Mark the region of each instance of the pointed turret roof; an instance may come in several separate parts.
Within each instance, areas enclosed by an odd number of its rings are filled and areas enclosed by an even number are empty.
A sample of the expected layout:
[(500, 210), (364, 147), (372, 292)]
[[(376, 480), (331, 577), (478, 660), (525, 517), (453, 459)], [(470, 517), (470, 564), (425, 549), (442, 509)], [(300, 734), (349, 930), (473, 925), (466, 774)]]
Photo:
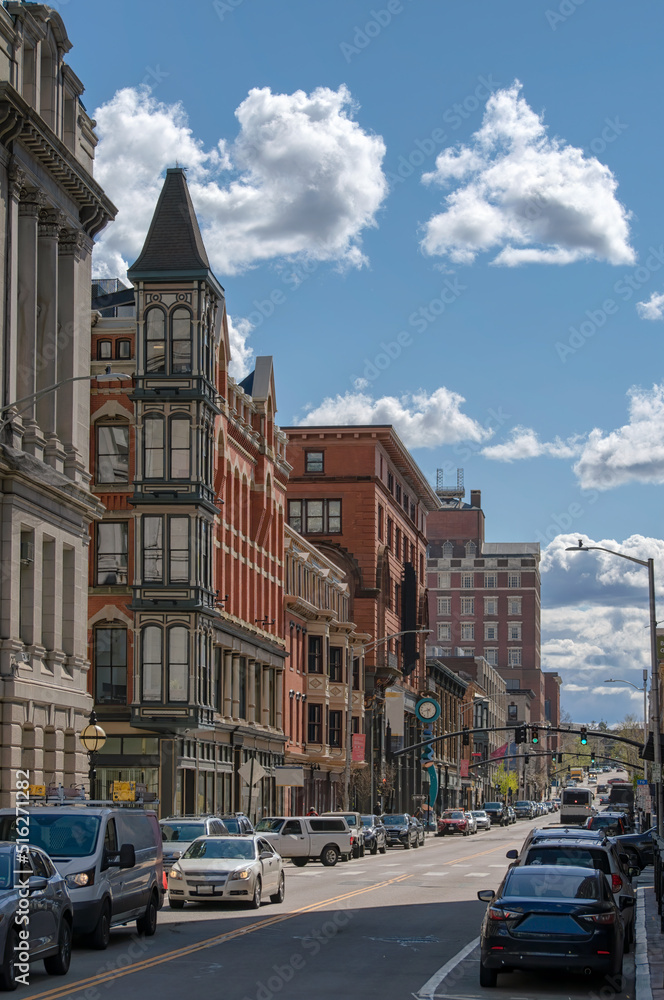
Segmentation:
[(177, 167), (168, 169), (143, 248), (138, 258), (128, 270), (128, 276), (133, 280), (155, 277), (201, 277), (208, 276), (214, 279), (188, 188), (184, 169)]

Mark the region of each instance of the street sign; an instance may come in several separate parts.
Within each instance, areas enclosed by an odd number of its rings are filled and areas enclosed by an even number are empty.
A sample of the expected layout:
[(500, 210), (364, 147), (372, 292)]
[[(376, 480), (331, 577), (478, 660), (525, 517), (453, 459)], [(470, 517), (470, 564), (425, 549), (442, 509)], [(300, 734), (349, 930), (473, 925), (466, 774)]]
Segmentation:
[(651, 780), (656, 783), (661, 781), (661, 765), (657, 765), (653, 763), (650, 768)]
[(267, 773), (259, 762), (254, 759), (245, 763), (239, 768), (238, 773), (247, 784), (254, 785), (258, 783)]

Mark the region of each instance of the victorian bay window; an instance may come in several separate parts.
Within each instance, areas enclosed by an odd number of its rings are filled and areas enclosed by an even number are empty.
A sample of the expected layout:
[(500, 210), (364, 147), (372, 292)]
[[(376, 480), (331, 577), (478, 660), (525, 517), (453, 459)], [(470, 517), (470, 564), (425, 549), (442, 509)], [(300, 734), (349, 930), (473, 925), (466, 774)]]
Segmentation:
[(145, 370), (149, 373), (165, 372), (165, 352), (166, 328), (164, 312), (159, 308), (151, 308), (146, 314), (146, 349)]
[(162, 698), (162, 644), (163, 636), (162, 629), (157, 626), (148, 626), (143, 629), (142, 640), (142, 701), (147, 702), (160, 702)]
[(96, 627), (95, 632), (94, 650), (95, 654), (95, 699), (97, 703), (116, 704), (126, 704), (127, 688), (127, 629), (118, 627)]
[(170, 479), (190, 479), (191, 427), (191, 420), (189, 416), (176, 415), (170, 418), (169, 425), (170, 435)]
[[(143, 628), (141, 647), (142, 673), (142, 701), (147, 702), (162, 702), (165, 689), (168, 702), (187, 703), (189, 691), (189, 630), (183, 626), (172, 626), (166, 630), (156, 625), (150, 625)], [(164, 686), (164, 674), (166, 681)]]
[[(148, 413), (143, 420), (143, 452), (144, 478), (150, 480), (164, 480), (166, 475), (172, 480), (190, 479), (191, 470), (191, 419), (189, 415), (177, 414), (171, 416), (167, 422), (161, 414)], [(164, 458), (168, 451), (168, 468)]]
[(192, 326), (191, 315), (186, 308), (176, 308), (173, 313), (171, 319), (171, 374), (191, 372), (192, 364)]
[(165, 426), (163, 416), (156, 414), (149, 414), (144, 417), (143, 426), (144, 458), (144, 479), (164, 479), (164, 462)]
[(183, 627), (178, 626), (169, 628), (168, 635), (168, 693), (170, 702), (186, 702), (188, 698), (188, 688), (189, 654), (188, 650), (189, 640), (188, 630)]
[[(143, 582), (169, 584), (188, 583), (190, 574), (189, 561), (189, 518), (175, 515), (145, 515), (142, 519), (143, 563)], [(164, 555), (164, 545), (166, 541), (166, 559)], [(166, 564), (167, 574), (163, 573)]]

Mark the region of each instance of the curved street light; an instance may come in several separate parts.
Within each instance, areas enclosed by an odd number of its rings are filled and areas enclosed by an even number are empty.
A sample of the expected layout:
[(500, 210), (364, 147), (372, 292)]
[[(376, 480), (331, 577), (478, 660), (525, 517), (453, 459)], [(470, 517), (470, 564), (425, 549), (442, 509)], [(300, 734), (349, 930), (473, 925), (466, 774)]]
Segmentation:
[[(648, 568), (651, 653), (651, 687), (653, 734), (654, 778), (656, 806), (656, 819), (657, 833), (661, 838), (664, 828), (662, 793), (662, 777), (660, 704), (657, 647), (657, 626), (655, 596), (654, 559), (643, 560), (601, 546), (585, 545), (580, 538), (577, 547), (567, 547), (565, 551), (575, 552), (584, 551), (602, 551)], [(647, 740), (647, 734), (644, 732), (644, 747)]]
[[(647, 693), (647, 686), (648, 672), (645, 668), (643, 671), (643, 688), (639, 687), (632, 682), (624, 679), (606, 679), (603, 683), (617, 683), (626, 684), (643, 693), (644, 728), (644, 746), (647, 740), (648, 726)], [(647, 763), (644, 759), (644, 776), (647, 780)]]
[[(0, 434), (9, 423), (32, 403), (57, 390), (61, 387), (79, 381), (110, 381), (131, 380), (132, 376), (125, 373), (115, 373), (111, 371), (111, 366), (107, 365), (103, 373), (74, 376), (59, 381), (34, 393), (16, 400), (0, 409)], [(16, 409), (15, 413), (5, 416), (8, 412)]]

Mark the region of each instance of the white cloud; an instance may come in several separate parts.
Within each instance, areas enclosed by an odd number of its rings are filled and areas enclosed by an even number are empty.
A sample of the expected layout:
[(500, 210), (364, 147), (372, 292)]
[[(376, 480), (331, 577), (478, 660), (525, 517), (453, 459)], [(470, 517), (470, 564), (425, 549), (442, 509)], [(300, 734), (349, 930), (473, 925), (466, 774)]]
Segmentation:
[(649, 300), (637, 303), (636, 306), (638, 314), (642, 319), (653, 320), (659, 320), (664, 319), (664, 293), (653, 292)]
[(481, 451), (484, 456), (497, 461), (510, 462), (522, 459), (536, 458), (544, 455), (557, 458), (571, 458), (577, 456), (581, 449), (580, 437), (576, 435), (564, 441), (557, 436), (553, 442), (544, 442), (540, 441), (535, 431), (521, 426), (512, 429), (509, 439), (503, 443), (486, 447)]
[(340, 424), (345, 425), (392, 424), (407, 447), (412, 448), (424, 447), (431, 448), (464, 440), (480, 442), (488, 439), (492, 432), (461, 411), (461, 404), (465, 402), (465, 398), (441, 386), (430, 394), (422, 390), (399, 397), (387, 396), (376, 399), (361, 391), (326, 398), (317, 406), (309, 410), (298, 424), (311, 426)]
[(564, 685), (566, 692), (585, 692), (591, 689), (587, 686), (579, 685), (572, 683), (567, 683), (567, 681)]
[(426, 225), (422, 248), (429, 255), (447, 256), (455, 263), (471, 263), (479, 252), (501, 248), (492, 263), (508, 267), (531, 262), (561, 265), (584, 259), (602, 259), (614, 264), (632, 263), (636, 257), (629, 243), (629, 214), (615, 197), (617, 183), (611, 169), (557, 138), (549, 138), (541, 119), (520, 95), (521, 85), (517, 80), (510, 88), (495, 92), (488, 99), (481, 128), (472, 136), (471, 145), (445, 149), (437, 158), (434, 171), (423, 175), (423, 182), (458, 186), (445, 197), (444, 211), (432, 217)]
[(140, 252), (161, 186), (164, 169), (177, 163), (188, 168), (188, 181), (212, 265), (221, 274), (237, 273), (264, 260), (302, 255), (317, 261), (331, 261), (345, 267), (359, 267), (366, 262), (360, 246), (362, 229), (376, 225), (376, 215), (388, 191), (382, 168), (385, 148), (382, 138), (366, 131), (352, 118), (356, 109), (348, 89), (343, 85), (336, 91), (321, 86), (311, 93), (275, 94), (268, 88), (252, 89), (236, 111), (240, 131), (232, 142), (222, 139), (209, 151), (194, 137), (182, 104), (161, 104), (146, 87), (123, 89), (95, 112), (100, 140), (97, 152), (95, 175), (119, 209), (117, 220), (101, 238), (95, 253), (95, 273), (120, 276)]
[(229, 365), (229, 374), (238, 381), (243, 380), (252, 369), (255, 360), (253, 349), (246, 343), (253, 328), (252, 324), (245, 318), (234, 320), (228, 315), (228, 328), (231, 357)]
[(574, 466), (574, 471), (582, 488), (609, 489), (633, 481), (659, 484), (664, 483), (664, 385), (660, 384), (649, 390), (636, 387), (629, 390), (629, 422), (615, 430), (606, 434), (599, 429), (591, 430), (579, 459)]

